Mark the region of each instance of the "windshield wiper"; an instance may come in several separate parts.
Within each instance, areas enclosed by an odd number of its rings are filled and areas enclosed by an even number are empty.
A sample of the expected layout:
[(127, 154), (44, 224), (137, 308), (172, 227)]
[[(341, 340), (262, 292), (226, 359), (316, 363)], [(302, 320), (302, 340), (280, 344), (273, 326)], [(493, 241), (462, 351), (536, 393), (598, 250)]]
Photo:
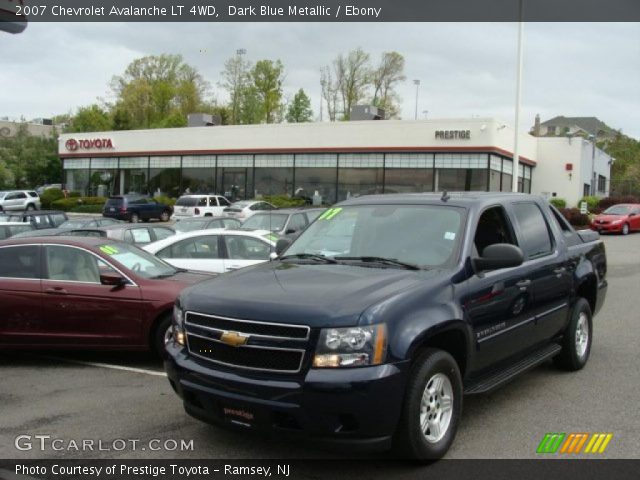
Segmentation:
[(156, 275), (150, 278), (157, 279), (172, 277), (178, 273), (186, 272), (189, 270), (181, 268), (176, 268), (174, 271), (166, 273)]
[(335, 259), (318, 254), (304, 253), (298, 253), (300, 254), (287, 255), (280, 258), (281, 260), (294, 258), (301, 259), (307, 259), (321, 261), (325, 263), (335, 264), (339, 263)]
[(337, 260), (348, 260), (359, 261), (367, 263), (376, 263), (388, 265), (396, 266), (412, 270), (420, 270), (419, 266), (394, 259), (381, 257), (371, 256), (356, 256), (352, 257), (346, 256), (342, 256), (334, 258)]

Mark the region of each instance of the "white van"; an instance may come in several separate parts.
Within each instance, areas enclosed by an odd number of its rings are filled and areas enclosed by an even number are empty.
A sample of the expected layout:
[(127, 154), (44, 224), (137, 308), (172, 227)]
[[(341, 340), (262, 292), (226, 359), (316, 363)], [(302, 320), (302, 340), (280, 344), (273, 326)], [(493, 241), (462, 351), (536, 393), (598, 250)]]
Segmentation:
[(223, 196), (219, 195), (208, 195), (191, 194), (181, 196), (177, 201), (174, 207), (173, 219), (178, 220), (185, 218), (204, 216), (225, 216), (222, 210), (232, 204)]

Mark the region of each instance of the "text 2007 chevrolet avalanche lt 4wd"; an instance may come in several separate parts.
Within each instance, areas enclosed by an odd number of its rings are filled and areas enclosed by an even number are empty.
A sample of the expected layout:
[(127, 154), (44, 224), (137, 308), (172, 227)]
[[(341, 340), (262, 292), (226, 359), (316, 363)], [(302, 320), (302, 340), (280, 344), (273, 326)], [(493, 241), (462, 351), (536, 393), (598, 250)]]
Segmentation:
[(596, 232), (576, 232), (543, 198), (521, 194), (443, 194), (371, 195), (345, 201), (326, 211), (288, 248), (280, 242), (280, 257), (268, 263), (234, 272), (184, 290), (174, 307), (173, 338), (167, 345), (166, 371), (188, 414), (207, 422), (298, 433), (339, 442), (357, 442), (369, 447), (399, 446), (399, 454), (419, 459), (440, 458), (454, 440), (462, 410), (463, 395), (487, 392), (551, 357), (563, 369), (579, 370), (587, 363), (592, 343), (592, 318), (603, 304), (607, 288), (605, 249)]

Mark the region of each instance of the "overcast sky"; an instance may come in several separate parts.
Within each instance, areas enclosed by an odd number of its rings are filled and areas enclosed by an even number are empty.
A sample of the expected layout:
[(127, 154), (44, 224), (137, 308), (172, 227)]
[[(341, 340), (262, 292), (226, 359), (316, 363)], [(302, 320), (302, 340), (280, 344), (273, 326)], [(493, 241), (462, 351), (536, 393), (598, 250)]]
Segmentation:
[[(31, 23), (22, 34), (11, 35), (0, 32), (0, 116), (35, 118), (73, 111), (80, 106), (110, 98), (109, 82), (113, 75), (121, 74), (131, 61), (141, 56), (178, 52), (208, 80), (217, 99), (222, 101), (227, 97), (218, 84), (224, 61), (240, 48), (246, 49), (248, 60), (281, 59), (286, 69), (285, 96), (291, 98), (299, 88), (304, 88), (311, 98), (315, 117), (319, 115), (320, 94), (319, 68), (328, 64), (339, 54), (361, 46), (375, 63), (383, 51), (396, 51), (405, 56), (407, 81), (398, 88), (402, 103), (402, 119), (414, 119), (416, 90), (413, 80), (419, 78), (418, 118), (431, 118), (484, 116), (499, 118), (513, 125), (515, 93), (517, 23), (404, 24), (247, 23), (209, 24), (145, 23)], [(640, 138), (640, 24), (527, 23), (525, 29), (521, 130), (528, 130), (538, 112), (544, 120), (556, 115), (575, 116), (594, 116), (636, 138)]]

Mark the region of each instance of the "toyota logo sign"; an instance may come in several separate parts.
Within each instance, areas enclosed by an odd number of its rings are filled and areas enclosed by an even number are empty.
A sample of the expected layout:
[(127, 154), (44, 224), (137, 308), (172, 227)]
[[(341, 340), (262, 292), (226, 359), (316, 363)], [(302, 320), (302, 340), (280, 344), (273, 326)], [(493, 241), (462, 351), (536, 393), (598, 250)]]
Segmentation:
[(67, 150), (71, 151), (75, 151), (78, 149), (79, 145), (76, 139), (69, 139), (65, 142), (65, 146)]

